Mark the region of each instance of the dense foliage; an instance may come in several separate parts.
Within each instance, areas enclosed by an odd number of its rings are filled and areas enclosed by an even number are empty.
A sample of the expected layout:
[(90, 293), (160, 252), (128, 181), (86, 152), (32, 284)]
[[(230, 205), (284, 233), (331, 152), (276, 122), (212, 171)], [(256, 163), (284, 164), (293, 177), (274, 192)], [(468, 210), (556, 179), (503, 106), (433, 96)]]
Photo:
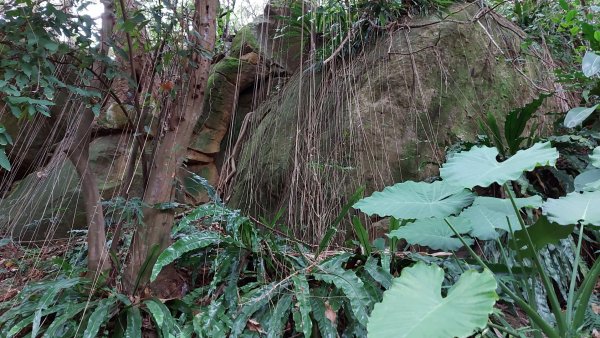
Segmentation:
[[(481, 121), (479, 139), (450, 146), (439, 176), (424, 182), (403, 181), (364, 198), (358, 189), (317, 246), (297, 240), (280, 221), (281, 213), (272, 219), (254, 219), (228, 207), (202, 176), (191, 179), (205, 190), (211, 201), (196, 207), (168, 201), (152, 204), (142, 199), (119, 196), (99, 204), (107, 227), (118, 224), (120, 231), (108, 238), (110, 269), (89, 272), (85, 257), (91, 253), (90, 244), (71, 245), (61, 256), (17, 266), (20, 270), (41, 269), (46, 278), (24, 284), (16, 296), (0, 301), (0, 337), (140, 337), (151, 333), (161, 337), (470, 337), (575, 337), (592, 335), (600, 325), (597, 285), (600, 274), (600, 208), (600, 118), (600, 4), (524, 0), (492, 4), (530, 33), (529, 44), (544, 41), (560, 64), (557, 80), (581, 99), (580, 105), (560, 114), (552, 133), (537, 132), (538, 110), (553, 93), (542, 94), (526, 106), (508, 112), (501, 122), (491, 114)], [(75, 9), (65, 10), (47, 1), (14, 0), (0, 4), (0, 100), (3, 109), (21, 120), (40, 115), (51, 116), (56, 97), (68, 95), (98, 115), (107, 96), (141, 115), (146, 104), (162, 112), (179, 99), (184, 86), (169, 79), (198, 55), (210, 60), (214, 55), (193, 42), (200, 34), (186, 25), (193, 12), (167, 0), (133, 10), (122, 5), (116, 12), (116, 32), (128, 38), (110, 40), (111, 54), (99, 54), (93, 19)], [(373, 38), (397, 26), (407, 16), (446, 10), (451, 1), (353, 1), (291, 2), (277, 39), (302, 36), (316, 68), (359, 51)], [(134, 281), (124, 280), (136, 228), (145, 226), (148, 213), (168, 211), (174, 217), (178, 219), (169, 228), (168, 248), (151, 242)], [(155, 72), (146, 87), (151, 89), (139, 98), (136, 74), (122, 73), (119, 62), (132, 61), (135, 51), (152, 54)], [(225, 53), (232, 28), (234, 6), (221, 8), (217, 18), (215, 51)], [(91, 88), (90, 82), (100, 79), (105, 82), (125, 79), (133, 101), (124, 103), (109, 88)], [(7, 152), (14, 139), (0, 123), (0, 170), (12, 170)], [(363, 220), (390, 220), (385, 238), (370, 239)], [(343, 247), (331, 244), (340, 222), (350, 222), (355, 234)], [(0, 249), (22, 250), (35, 257), (39, 252), (2, 238)], [(168, 289), (169, 295), (159, 299), (153, 285)], [(150, 128), (136, 128), (136, 136), (150, 136)], [(96, 64), (103, 63), (104, 74), (95, 74)], [(155, 77), (159, 94), (152, 93)]]

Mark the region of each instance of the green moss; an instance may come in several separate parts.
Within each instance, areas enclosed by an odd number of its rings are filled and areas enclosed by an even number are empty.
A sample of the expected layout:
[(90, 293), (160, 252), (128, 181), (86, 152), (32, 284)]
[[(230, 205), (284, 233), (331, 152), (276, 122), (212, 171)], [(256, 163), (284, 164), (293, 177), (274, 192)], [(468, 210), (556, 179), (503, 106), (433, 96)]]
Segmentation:
[(244, 46), (249, 46), (253, 50), (257, 52), (260, 50), (260, 46), (254, 34), (252, 26), (245, 26), (239, 30), (234, 38), (231, 46), (230, 55), (238, 56), (243, 55), (242, 51)]

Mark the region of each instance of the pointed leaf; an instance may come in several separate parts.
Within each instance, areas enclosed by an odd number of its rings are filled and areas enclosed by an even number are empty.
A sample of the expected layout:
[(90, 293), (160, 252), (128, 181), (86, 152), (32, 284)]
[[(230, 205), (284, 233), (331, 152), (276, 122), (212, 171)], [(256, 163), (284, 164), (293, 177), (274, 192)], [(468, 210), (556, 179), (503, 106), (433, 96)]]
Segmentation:
[(490, 271), (485, 270), (481, 273), (471, 270), (465, 272), (450, 290), (444, 299), (441, 295), (441, 288), (444, 277), (444, 271), (436, 266), (419, 262), (413, 266), (404, 269), (400, 277), (395, 279), (392, 288), (384, 293), (384, 297), (381, 303), (376, 304), (368, 323), (368, 334), (369, 338), (390, 337), (404, 338), (421, 337), (441, 338), (446, 337), (468, 337), (477, 329), (483, 328), (487, 325), (488, 315), (492, 313), (494, 304), (498, 297), (495, 291), (497, 286), (495, 278)]
[(202, 233), (184, 237), (176, 242), (160, 254), (153, 268), (151, 276), (151, 281), (154, 281), (164, 266), (168, 265), (180, 257), (185, 253), (212, 245), (220, 243), (222, 239), (219, 234), (212, 232), (204, 232)]
[[(432, 249), (448, 251), (452, 251), (460, 249), (463, 245), (459, 238), (454, 237), (455, 235), (451, 228), (447, 224), (444, 219), (437, 218), (417, 220), (389, 233), (388, 237), (393, 237), (405, 239), (409, 244), (426, 246)], [(455, 217), (449, 217), (448, 220), (458, 232), (463, 234), (471, 231), (471, 224)], [(465, 241), (470, 245), (473, 241), (465, 237)]]
[(353, 271), (344, 269), (341, 265), (351, 256), (348, 254), (341, 254), (325, 261), (318, 266), (319, 273), (313, 273), (315, 279), (323, 281), (327, 283), (333, 284), (344, 292), (350, 303), (352, 312), (360, 323), (365, 323), (368, 319), (367, 310), (370, 298), (364, 286), (363, 282)]
[(9, 160), (5, 152), (5, 150), (4, 148), (0, 148), (0, 168), (2, 168), (7, 171), (10, 171), (11, 169), (11, 165)]
[(549, 142), (534, 144), (531, 148), (519, 151), (513, 156), (503, 162), (498, 162), (496, 159), (498, 153), (497, 149), (488, 147), (476, 147), (466, 152), (458, 153), (449, 159), (445, 165), (440, 169), (440, 174), (442, 178), (450, 184), (467, 188), (472, 188), (476, 186), (487, 187), (493, 183), (504, 184), (505, 182), (518, 179), (524, 171), (530, 171), (539, 166), (554, 166), (558, 157), (558, 151), (551, 146)]
[(125, 333), (125, 338), (142, 338), (141, 326), (142, 328), (142, 320), (139, 308), (137, 307), (130, 307), (127, 311), (127, 325)]
[(600, 73), (600, 55), (594, 54), (596, 53), (587, 50), (582, 61), (582, 70), (585, 76), (590, 77), (591, 77), (599, 73)]
[(593, 191), (580, 193), (574, 192), (558, 199), (548, 199), (542, 207), (544, 215), (548, 217), (549, 221), (555, 222), (562, 225), (572, 225), (580, 222), (583, 224), (590, 224), (596, 226), (600, 226), (600, 197), (600, 191)]
[[(558, 244), (560, 240), (568, 237), (572, 232), (574, 228), (574, 225), (563, 226), (553, 222), (549, 222), (546, 217), (542, 216), (537, 220), (535, 224), (527, 228), (527, 232), (533, 243), (535, 252), (537, 252), (542, 248), (549, 244)], [(528, 244), (527, 234), (522, 229), (514, 232), (516, 245), (516, 248), (511, 241), (511, 247), (521, 251), (521, 255), (525, 257), (532, 257), (531, 251), (527, 250)]]
[(116, 298), (111, 297), (100, 301), (97, 307), (92, 313), (88, 321), (88, 323), (83, 335), (84, 338), (95, 338), (97, 335), (100, 328), (109, 318), (109, 311), (116, 302)]
[(288, 294), (282, 296), (277, 303), (270, 317), (268, 327), (268, 331), (267, 338), (271, 338), (282, 337), (291, 307), (292, 301), (292, 296)]
[(300, 319), (299, 321), (295, 321), (296, 331), (301, 332), (308, 338), (311, 337), (312, 331), (312, 321), (310, 315), (311, 312), (310, 297), (308, 282), (305, 275), (295, 275), (291, 278), (294, 284), (294, 293), (297, 300), (298, 304)]
[(567, 114), (564, 121), (564, 125), (568, 128), (572, 128), (576, 127), (584, 122), (596, 109), (600, 105), (596, 105), (590, 108), (582, 107), (577, 107), (570, 110)]
[(474, 197), (472, 193), (460, 187), (450, 185), (443, 181), (438, 181), (431, 183), (409, 181), (388, 187), (381, 192), (376, 192), (371, 196), (363, 199), (356, 203), (353, 207), (369, 215), (377, 214), (382, 217), (391, 216), (401, 219), (417, 219), (435, 217), (445, 217), (458, 212), (471, 203)]

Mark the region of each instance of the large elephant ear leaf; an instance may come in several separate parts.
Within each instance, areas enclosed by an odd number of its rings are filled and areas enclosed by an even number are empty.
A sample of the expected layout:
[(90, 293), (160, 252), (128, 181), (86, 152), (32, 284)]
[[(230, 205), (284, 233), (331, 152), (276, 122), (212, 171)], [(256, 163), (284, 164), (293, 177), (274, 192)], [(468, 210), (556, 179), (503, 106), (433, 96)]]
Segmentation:
[(549, 221), (564, 225), (573, 225), (579, 222), (582, 224), (590, 224), (596, 226), (600, 226), (600, 208), (597, 207), (600, 205), (600, 191), (592, 191), (582, 193), (574, 192), (558, 199), (548, 199), (542, 207), (543, 213), (547, 216)]
[(450, 185), (443, 181), (438, 181), (431, 183), (407, 181), (409, 182), (400, 183), (386, 188), (380, 192), (376, 192), (371, 196), (358, 201), (353, 207), (369, 215), (378, 215), (382, 217), (391, 216), (400, 219), (418, 219), (436, 217), (445, 217), (457, 213), (473, 201), (474, 195), (469, 191), (463, 188)]
[(532, 170), (539, 166), (554, 166), (559, 155), (557, 150), (551, 146), (549, 142), (534, 144), (531, 148), (519, 151), (513, 156), (502, 162), (497, 161), (498, 152), (496, 148), (486, 147), (475, 147), (468, 151), (459, 153), (450, 158), (447, 162), (440, 170), (440, 176), (449, 184), (466, 188), (472, 188), (476, 186), (486, 187), (494, 183), (503, 184), (508, 181), (515, 180), (521, 176), (523, 172)]
[[(455, 234), (443, 218), (429, 218), (415, 221), (390, 232), (387, 236), (405, 239), (408, 244), (426, 246), (432, 249), (446, 251), (457, 250), (463, 247), (461, 240), (455, 236)], [(448, 220), (459, 234), (464, 234), (469, 232), (472, 228), (470, 221), (464, 218), (449, 217)], [(473, 239), (466, 238), (462, 239), (469, 245), (473, 243)]]
[(455, 285), (450, 288), (446, 297), (442, 297), (441, 292), (442, 283), (444, 279), (444, 271), (438, 267), (420, 262), (415, 265), (402, 271), (402, 275), (394, 280), (392, 287), (384, 293), (383, 301), (375, 305), (367, 326), (368, 336), (373, 338), (384, 337), (426, 337), (430, 338), (467, 337), (472, 335), (474, 331), (485, 327), (489, 316), (498, 297), (495, 291), (497, 286), (496, 280), (491, 272), (486, 270), (480, 273), (474, 270), (470, 270), (464, 273)]

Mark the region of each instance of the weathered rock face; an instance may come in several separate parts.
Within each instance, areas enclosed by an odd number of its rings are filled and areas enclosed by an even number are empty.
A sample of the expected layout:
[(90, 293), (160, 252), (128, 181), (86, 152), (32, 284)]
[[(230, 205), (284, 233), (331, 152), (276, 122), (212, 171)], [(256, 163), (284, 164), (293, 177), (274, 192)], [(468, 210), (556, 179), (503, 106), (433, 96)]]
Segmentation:
[(444, 20), (434, 17), (415, 19), (393, 32), (385, 34), (364, 52), (317, 72), (314, 68), (295, 74), (280, 93), (258, 108), (252, 120), (252, 129), (237, 164), (237, 174), (232, 189), (232, 204), (256, 215), (270, 217), (282, 208), (287, 210), (287, 222), (300, 238), (310, 241), (319, 241), (349, 196), (359, 187), (365, 186), (367, 194), (399, 181), (424, 178), (437, 174), (440, 165), (444, 160), (445, 147), (457, 141), (473, 139), (478, 128), (478, 119), (491, 112), (501, 117), (513, 108), (524, 105), (539, 94), (541, 87), (552, 91), (553, 85), (540, 62), (531, 57), (531, 51), (521, 49), (522, 32), (507, 21), (492, 13), (472, 22), (479, 9), (476, 4), (459, 4), (450, 9), (454, 14)]
[[(434, 17), (411, 20), (394, 32), (387, 32), (375, 41), (368, 42), (364, 51), (323, 67), (300, 63), (307, 56), (298, 41), (274, 39), (281, 24), (275, 17), (286, 14), (284, 9), (267, 6), (264, 16), (238, 33), (228, 54), (214, 65), (210, 76), (206, 99), (184, 167), (178, 175), (178, 202), (198, 204), (208, 200), (203, 187), (192, 177), (198, 174), (217, 187), (231, 204), (257, 216), (270, 216), (282, 209), (287, 210), (285, 220), (300, 238), (313, 242), (320, 239), (351, 194), (363, 185), (368, 193), (395, 182), (435, 175), (444, 158), (444, 146), (474, 137), (479, 118), (491, 111), (499, 116), (537, 96), (541, 88), (552, 88), (546, 73), (528, 51), (520, 49), (522, 31), (490, 12), (478, 21), (471, 21), (479, 9), (476, 4), (463, 4), (452, 7), (453, 15), (445, 20)], [(0, 186), (11, 189), (0, 202), (0, 233), (8, 231), (18, 238), (46, 238), (67, 236), (71, 228), (86, 228), (77, 175), (68, 160), (50, 172), (44, 171), (43, 165), (64, 133), (49, 124), (29, 123), (31, 130), (42, 130), (36, 138), (23, 137), (23, 144), (33, 140), (23, 162), (27, 167), (17, 175), (21, 181), (11, 186), (0, 176)], [(114, 103), (96, 120), (99, 132), (90, 145), (90, 167), (96, 175), (103, 199), (108, 200), (130, 185), (129, 197), (143, 195), (141, 164), (133, 176), (133, 183), (123, 182), (133, 147), (133, 135), (127, 130), (128, 118)], [(148, 124), (151, 136), (156, 133), (157, 126)]]

